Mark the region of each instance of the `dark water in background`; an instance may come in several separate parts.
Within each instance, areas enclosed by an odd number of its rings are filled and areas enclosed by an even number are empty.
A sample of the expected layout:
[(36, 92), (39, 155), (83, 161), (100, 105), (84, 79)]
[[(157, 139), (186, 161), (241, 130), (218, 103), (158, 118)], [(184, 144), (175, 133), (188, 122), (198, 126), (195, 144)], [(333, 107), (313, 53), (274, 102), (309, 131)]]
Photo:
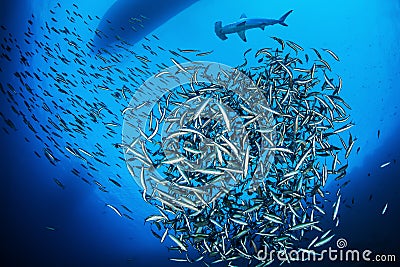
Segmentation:
[[(306, 47), (328, 47), (341, 56), (341, 63), (335, 69), (344, 79), (344, 96), (353, 108), (352, 115), (357, 125), (352, 133), (359, 139), (356, 145), (361, 147), (359, 154), (351, 156), (348, 177), (351, 181), (343, 190), (343, 198), (348, 204), (354, 196), (355, 204), (351, 209), (342, 206), (340, 212), (340, 226), (335, 230), (336, 236), (345, 238), (353, 249), (369, 249), (380, 254), (395, 254), (400, 261), (399, 245), (400, 205), (399, 189), (400, 183), (400, 143), (398, 134), (400, 129), (398, 109), (399, 98), (400, 58), (400, 9), (398, 1), (371, 1), (359, 1), (351, 2), (305, 1), (301, 3), (292, 3), (288, 1), (250, 1), (247, 5), (235, 0), (229, 5), (224, 1), (200, 1), (155, 31), (167, 47), (194, 47), (214, 49), (216, 54), (214, 60), (234, 65), (242, 62), (242, 53), (249, 47), (259, 48), (271, 45), (269, 36), (275, 35), (296, 41)], [(166, 259), (170, 256), (164, 244), (160, 244), (150, 233), (148, 226), (142, 226), (147, 207), (141, 202), (140, 194), (132, 190), (132, 204), (135, 221), (122, 219), (104, 205), (104, 201), (93, 188), (74, 177), (67, 168), (51, 166), (46, 160), (34, 157), (33, 150), (42, 145), (33, 139), (29, 144), (23, 140), (28, 131), (21, 122), (16, 126), (19, 130), (9, 135), (0, 130), (1, 164), (1, 241), (2, 261), (12, 266), (177, 266)], [(277, 16), (289, 9), (296, 10), (288, 19), (289, 28), (272, 27), (264, 32), (256, 30), (247, 33), (248, 43), (244, 43), (236, 36), (231, 35), (225, 43), (215, 37), (213, 31), (213, 21), (232, 22), (244, 12), (249, 16), (270, 17)], [(40, 4), (34, 6), (21, 0), (10, 3), (2, 1), (0, 22), (21, 39), (32, 10), (41, 10)], [(111, 0), (97, 5), (90, 1), (75, 1), (82, 11), (102, 15), (113, 2)], [(7, 71), (14, 66), (2, 64), (1, 82), (9, 78)], [(61, 177), (67, 189), (62, 190), (53, 181), (53, 177)], [(1, 100), (0, 112), (13, 116), (3, 99)], [(353, 266), (349, 263), (323, 263), (327, 265)], [(387, 201), (389, 205), (385, 215), (379, 214)], [(390, 165), (382, 170), (379, 166), (386, 161), (391, 161)], [(46, 226), (55, 227), (56, 231), (47, 231)], [(335, 183), (331, 183), (332, 191), (336, 191)], [(301, 266), (320, 266), (306, 263)], [(377, 138), (378, 128), (382, 134)], [(389, 263), (376, 266), (394, 265)], [(65, 164), (76, 164), (72, 161)]]

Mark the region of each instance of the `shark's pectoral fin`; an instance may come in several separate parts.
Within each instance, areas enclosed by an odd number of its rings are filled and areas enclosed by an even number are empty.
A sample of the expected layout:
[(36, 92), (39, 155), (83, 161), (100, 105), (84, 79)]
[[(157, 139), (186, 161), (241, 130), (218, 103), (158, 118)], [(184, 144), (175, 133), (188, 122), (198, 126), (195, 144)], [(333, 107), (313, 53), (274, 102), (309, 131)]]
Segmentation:
[(245, 36), (245, 31), (239, 31), (238, 34), (241, 39), (245, 42), (247, 42), (246, 35)]
[(259, 27), (263, 30), (264, 30), (266, 26), (266, 24), (265, 26), (264, 24)]

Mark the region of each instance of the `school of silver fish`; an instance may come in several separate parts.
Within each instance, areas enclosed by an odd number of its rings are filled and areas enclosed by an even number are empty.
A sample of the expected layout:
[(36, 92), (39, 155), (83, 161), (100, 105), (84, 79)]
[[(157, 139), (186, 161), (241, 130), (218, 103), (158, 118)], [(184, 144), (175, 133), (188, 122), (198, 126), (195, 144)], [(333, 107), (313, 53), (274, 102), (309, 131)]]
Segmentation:
[[(345, 177), (348, 164), (344, 162), (349, 156), (356, 140), (351, 134), (344, 141), (343, 134), (354, 125), (346, 111), (351, 108), (339, 95), (342, 88), (341, 77), (336, 81), (328, 76), (332, 69), (317, 49), (313, 49), (316, 58), (313, 62), (306, 53), (303, 59), (297, 56), (304, 49), (297, 44), (274, 37), (280, 46), (276, 48), (264, 48), (257, 51), (254, 55), (259, 65), (246, 68), (247, 60), (236, 69), (254, 80), (254, 95), (263, 96), (267, 103), (260, 104), (256, 98), (243, 99), (233, 92), (216, 84), (205, 84), (196, 82), (203, 73), (172, 60), (177, 67), (174, 71), (164, 70), (155, 77), (166, 76), (166, 80), (176, 78), (177, 73), (192, 73), (191, 82), (169, 92), (152, 108), (147, 121), (142, 121), (144, 127), (125, 122), (131, 127), (139, 129), (140, 135), (131, 137), (124, 145), (128, 163), (138, 161), (137, 165), (128, 165), (133, 177), (140, 177), (143, 200), (158, 208), (159, 213), (145, 219), (156, 228), (151, 231), (163, 243), (167, 235), (176, 246), (169, 248), (183, 253), (194, 247), (199, 257), (170, 258), (181, 263), (203, 261), (206, 265), (224, 262), (232, 266), (245, 260), (251, 266), (264, 266), (273, 263), (260, 261), (257, 257), (258, 250), (265, 245), (269, 250), (281, 251), (297, 247), (308, 231), (325, 232), (319, 224), (326, 212), (324, 208), (327, 192), (324, 188), (330, 175), (337, 181)], [(267, 149), (274, 152), (268, 166), (262, 165), (260, 184), (249, 187), (261, 157), (262, 143), (268, 143)], [(329, 242), (335, 236), (328, 230), (319, 237), (314, 238), (307, 247), (319, 247)], [(341, 195), (339, 189), (333, 207), (332, 219), (338, 226)], [(127, 113), (139, 111), (144, 104), (127, 106)], [(269, 115), (254, 111), (250, 107), (259, 104)], [(145, 173), (155, 169), (162, 174), (162, 178)], [(268, 124), (259, 124), (256, 119), (266, 115)], [(205, 185), (219, 183), (214, 194), (209, 193), (213, 190)], [(326, 53), (335, 60), (340, 60), (331, 50), (325, 49)], [(234, 187), (225, 185), (229, 175), (235, 183)], [(230, 82), (239, 84), (243, 82), (234, 75)], [(168, 136), (162, 137), (160, 128), (167, 128)], [(239, 130), (232, 131), (232, 126), (241, 121)], [(218, 75), (230, 77), (223, 69)], [(291, 50), (285, 51), (285, 43)]]
[[(145, 37), (143, 43), (132, 45), (116, 36), (117, 44), (109, 49), (95, 50), (92, 38), (88, 41), (77, 33), (76, 24), (88, 25), (88, 30), (101, 38), (107, 38), (89, 27), (91, 21), (100, 18), (80, 15), (77, 5), (73, 5), (73, 11), (63, 10), (59, 4), (49, 11), (57, 16), (32, 32), (35, 16), (28, 21), (28, 28), (22, 43), (2, 26), (1, 62), (19, 61), (20, 66), (5, 85), (0, 82), (0, 92), (6, 97), (13, 117), (0, 114), (7, 126), (2, 128), (7, 134), (24, 127), (32, 132), (24, 140), (43, 145), (43, 151), (33, 151), (38, 158), (44, 157), (54, 166), (70, 161), (71, 173), (104, 193), (130, 185), (129, 172), (140, 182), (142, 198), (160, 211), (144, 220), (152, 225), (151, 232), (163, 243), (168, 237), (174, 245), (170, 249), (185, 255), (170, 260), (180, 262), (203, 262), (207, 266), (223, 262), (232, 267), (244, 262), (251, 266), (267, 266), (273, 262), (257, 259), (257, 252), (265, 246), (270, 250), (281, 251), (299, 247), (311, 231), (321, 233), (306, 245), (307, 249), (324, 245), (334, 237), (330, 230), (323, 230), (320, 224), (327, 212), (328, 193), (325, 186), (329, 179), (343, 180), (348, 166), (347, 160), (356, 141), (351, 134), (344, 135), (355, 125), (348, 112), (351, 108), (341, 96), (342, 80), (339, 76), (333, 78), (330, 60), (339, 61), (339, 57), (329, 49), (307, 51), (295, 42), (273, 37), (274, 45), (254, 52), (250, 49), (244, 53), (244, 63), (234, 69), (254, 82), (252, 98), (243, 99), (234, 92), (216, 84), (200, 82), (200, 73), (194, 72), (190, 83), (175, 88), (151, 106), (146, 121), (135, 121), (130, 127), (138, 128), (140, 135), (129, 143), (121, 142), (121, 130), (124, 119), (143, 107), (128, 104), (140, 100), (135, 98), (136, 90), (151, 76), (172, 79), (179, 73), (193, 73), (183, 62), (195, 62), (213, 53), (194, 49), (169, 49), (161, 47), (162, 41), (157, 36)], [(109, 203), (105, 205), (119, 215), (133, 220), (132, 209), (125, 205), (117, 206)], [(340, 190), (335, 194), (331, 218), (338, 225), (341, 197)], [(238, 74), (229, 80), (234, 86), (243, 82)], [(145, 173), (151, 169), (163, 175), (162, 179)], [(211, 183), (216, 185), (212, 194), (203, 187)], [(67, 13), (67, 22), (59, 23), (61, 12)], [(219, 80), (228, 75), (221, 71), (212, 78)], [(65, 188), (61, 178), (54, 178), (54, 182), (61, 188)], [(149, 18), (141, 17), (131, 20), (133, 24)], [(263, 112), (252, 110), (253, 105), (258, 105)], [(168, 71), (171, 65), (177, 70), (174, 74)], [(141, 165), (131, 165), (130, 161), (139, 161)], [(251, 184), (256, 174), (258, 183)], [(123, 61), (131, 64), (127, 67), (122, 65)], [(264, 118), (269, 124), (260, 124)], [(228, 176), (230, 185), (224, 184)], [(267, 159), (263, 150), (268, 149)], [(162, 131), (168, 134), (162, 138)]]

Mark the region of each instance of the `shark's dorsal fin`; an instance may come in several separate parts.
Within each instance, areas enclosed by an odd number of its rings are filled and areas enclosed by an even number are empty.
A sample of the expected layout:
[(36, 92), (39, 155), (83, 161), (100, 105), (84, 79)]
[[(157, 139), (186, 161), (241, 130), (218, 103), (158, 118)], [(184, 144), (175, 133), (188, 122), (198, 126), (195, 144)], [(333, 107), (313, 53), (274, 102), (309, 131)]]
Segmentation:
[(243, 22), (239, 22), (237, 25), (238, 27), (243, 26), (246, 24), (246, 21), (241, 21)]
[(245, 36), (245, 31), (241, 31), (237, 32), (240, 38), (245, 42), (247, 42), (246, 35)]
[(243, 12), (240, 18), (240, 19), (247, 18), (246, 14), (244, 13)]

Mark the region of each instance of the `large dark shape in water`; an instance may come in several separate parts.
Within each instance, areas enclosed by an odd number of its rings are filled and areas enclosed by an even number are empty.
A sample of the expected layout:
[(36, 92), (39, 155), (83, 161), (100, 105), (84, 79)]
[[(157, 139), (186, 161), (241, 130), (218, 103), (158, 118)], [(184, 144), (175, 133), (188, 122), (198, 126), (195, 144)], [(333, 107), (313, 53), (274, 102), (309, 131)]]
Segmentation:
[[(95, 45), (99, 48), (109, 45), (116, 41), (116, 35), (131, 43), (135, 43), (161, 25), (166, 21), (199, 0), (119, 0), (113, 4), (111, 8), (106, 13), (99, 24), (98, 29), (105, 34), (108, 38), (105, 37), (99, 38), (96, 34), (94, 38)], [(142, 19), (142, 22), (131, 22), (135, 18)], [(136, 28), (137, 32), (132, 29), (132, 25)], [(146, 17), (147, 19), (141, 17), (141, 15)], [(142, 28), (139, 23), (143, 25)]]

